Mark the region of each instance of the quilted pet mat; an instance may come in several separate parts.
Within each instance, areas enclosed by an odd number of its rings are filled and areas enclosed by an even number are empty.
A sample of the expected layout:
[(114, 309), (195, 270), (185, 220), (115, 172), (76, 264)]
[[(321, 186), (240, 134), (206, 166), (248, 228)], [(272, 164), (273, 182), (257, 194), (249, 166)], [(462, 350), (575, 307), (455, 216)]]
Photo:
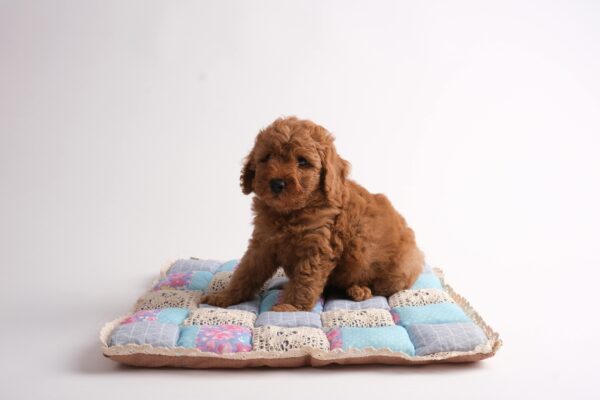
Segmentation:
[(131, 312), (105, 325), (100, 334), (103, 354), (116, 361), (134, 366), (161, 367), (216, 368), (321, 366), (329, 364), (418, 364), (477, 361), (493, 356), (502, 344), (499, 337), (472, 308), (467, 301), (446, 284), (440, 270), (426, 267), (411, 289), (400, 291), (387, 298), (378, 296), (359, 302), (338, 296), (323, 297), (310, 312), (272, 312), (272, 307), (281, 301), (282, 288), (288, 280), (281, 267), (264, 286), (260, 294), (250, 301), (224, 308), (199, 303), (202, 293), (219, 291), (225, 288), (238, 264), (238, 260), (223, 262), (191, 258), (178, 260), (167, 265), (150, 290), (137, 301)]

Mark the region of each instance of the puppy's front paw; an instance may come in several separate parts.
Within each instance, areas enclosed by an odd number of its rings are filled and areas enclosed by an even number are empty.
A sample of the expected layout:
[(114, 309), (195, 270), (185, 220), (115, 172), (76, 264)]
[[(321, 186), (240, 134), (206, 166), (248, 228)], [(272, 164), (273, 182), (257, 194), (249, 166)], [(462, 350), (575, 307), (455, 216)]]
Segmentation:
[(226, 292), (218, 292), (220, 293), (215, 293), (204, 295), (201, 299), (201, 303), (203, 303), (215, 306), (224, 308), (236, 303)]
[(279, 304), (274, 306), (271, 310), (271, 311), (282, 312), (288, 312), (299, 311), (299, 309), (293, 305), (284, 303), (283, 304)]

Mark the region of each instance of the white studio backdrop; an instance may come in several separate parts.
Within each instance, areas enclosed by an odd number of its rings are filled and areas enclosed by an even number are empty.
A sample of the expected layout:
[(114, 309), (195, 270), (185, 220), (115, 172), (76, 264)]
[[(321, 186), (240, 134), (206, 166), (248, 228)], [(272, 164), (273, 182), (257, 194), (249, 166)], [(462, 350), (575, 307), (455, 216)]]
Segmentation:
[[(597, 398), (595, 362), (598, 355), (597, 289), (600, 186), (600, 3), (591, 1), (460, 1), (456, 2), (354, 1), (0, 1), (0, 266), (5, 289), (1, 290), (3, 372), (8, 379), (0, 388), (2, 398), (31, 398), (42, 393), (52, 398), (172, 395), (182, 399), (202, 393), (219, 398), (264, 391), (265, 386), (294, 398), (345, 393), (348, 398), (403, 393), (414, 398), (496, 398), (547, 397)], [(506, 344), (495, 358), (471, 366), (270, 371), (160, 371), (123, 368), (101, 357), (96, 336), (101, 324), (127, 311), (169, 257), (193, 257), (227, 259), (241, 257), (251, 232), (250, 198), (239, 191), (239, 170), (259, 128), (286, 114), (312, 119), (334, 132), (339, 153), (353, 164), (352, 177), (373, 192), (384, 192), (413, 227), (430, 263), (444, 269), (449, 280), (501, 334)]]

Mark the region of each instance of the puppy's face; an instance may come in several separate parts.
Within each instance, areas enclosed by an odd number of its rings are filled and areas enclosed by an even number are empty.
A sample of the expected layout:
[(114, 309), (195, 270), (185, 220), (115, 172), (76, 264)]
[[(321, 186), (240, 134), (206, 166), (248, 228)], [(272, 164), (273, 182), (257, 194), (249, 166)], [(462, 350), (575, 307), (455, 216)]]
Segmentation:
[(283, 213), (304, 208), (310, 201), (320, 197), (326, 197), (329, 193), (327, 182), (333, 178), (335, 171), (328, 171), (332, 166), (334, 156), (343, 162), (335, 153), (331, 137), (325, 129), (309, 121), (305, 121), (294, 118), (278, 119), (258, 134), (254, 147), (247, 159), (241, 177), (242, 191), (247, 194), (253, 192), (271, 208)]

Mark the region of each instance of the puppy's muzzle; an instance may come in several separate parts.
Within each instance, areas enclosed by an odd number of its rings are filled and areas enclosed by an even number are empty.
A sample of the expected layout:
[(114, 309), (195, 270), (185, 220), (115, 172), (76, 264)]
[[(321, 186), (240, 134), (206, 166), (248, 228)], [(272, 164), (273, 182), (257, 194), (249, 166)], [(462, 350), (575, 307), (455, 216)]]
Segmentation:
[(269, 183), (270, 188), (272, 192), (277, 194), (282, 192), (284, 190), (285, 186), (285, 181), (281, 179), (271, 179)]

